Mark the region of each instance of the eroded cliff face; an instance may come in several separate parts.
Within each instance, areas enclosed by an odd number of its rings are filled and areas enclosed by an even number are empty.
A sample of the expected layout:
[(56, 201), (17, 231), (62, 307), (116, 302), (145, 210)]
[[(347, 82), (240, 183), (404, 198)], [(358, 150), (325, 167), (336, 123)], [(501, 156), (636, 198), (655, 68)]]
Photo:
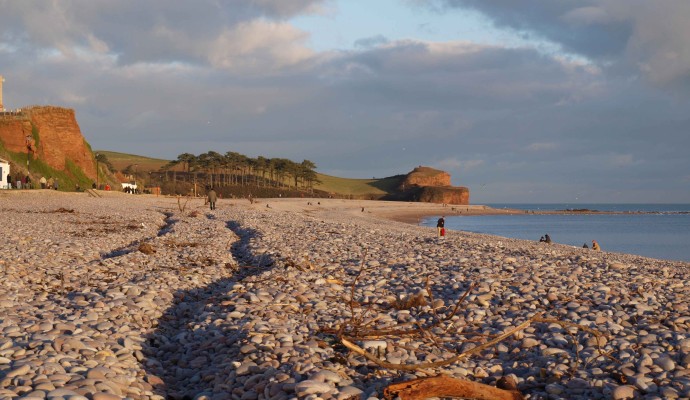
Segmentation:
[(404, 193), (409, 200), (442, 204), (465, 205), (469, 205), (469, 189), (466, 187), (457, 187), (451, 186), (451, 177), (449, 173), (428, 167), (419, 166), (406, 176), (399, 188)]
[(406, 187), (417, 186), (421, 187), (430, 186), (451, 186), (451, 177), (449, 173), (428, 167), (419, 166), (407, 175), (403, 182)]
[(5, 117), (0, 119), (0, 140), (6, 149), (13, 152), (27, 153), (26, 140), (26, 135), (31, 136), (32, 132), (31, 122), (25, 118)]
[(419, 194), (419, 201), (423, 202), (452, 204), (453, 205), (469, 205), (469, 189), (465, 187), (437, 187), (426, 187), (422, 188)]
[[(82, 170), (87, 177), (96, 179), (95, 159), (82, 134), (73, 110), (64, 108), (48, 106), (41, 106), (23, 110), (20, 116), (0, 119), (0, 140), (8, 151), (23, 153), (27, 152), (27, 143), (31, 148), (32, 159), (39, 159), (54, 169), (65, 171), (68, 159)], [(32, 127), (36, 127), (38, 133), (36, 141), (32, 131)]]

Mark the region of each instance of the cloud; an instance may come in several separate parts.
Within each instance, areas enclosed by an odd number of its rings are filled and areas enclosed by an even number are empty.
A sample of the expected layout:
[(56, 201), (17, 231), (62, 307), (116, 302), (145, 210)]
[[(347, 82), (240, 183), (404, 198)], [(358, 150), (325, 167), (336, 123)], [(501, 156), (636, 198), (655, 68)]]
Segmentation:
[(358, 39), (354, 44), (356, 48), (364, 48), (366, 49), (378, 46), (384, 44), (388, 43), (389, 41), (385, 36), (381, 35), (377, 35), (371, 37)]
[(305, 14), (319, 13), (324, 11), (323, 6), (325, 2), (324, 0), (292, 0), (288, 1), (282, 0), (250, 0), (249, 4), (255, 5), (258, 9), (270, 16), (285, 18), (301, 14)]
[[(273, 67), (292, 64), (306, 56), (307, 51), (301, 44), (307, 35), (284, 22), (286, 18), (303, 13), (318, 12), (325, 0), (298, 0), (289, 2), (277, 0), (238, 0), (230, 2), (219, 2), (212, 0), (200, 0), (194, 3), (157, 0), (142, 2), (126, 0), (112, 3), (81, 1), (47, 2), (41, 1), (1, 2), (3, 11), (0, 15), (0, 24), (3, 28), (2, 40), (15, 43), (29, 51), (57, 52), (69, 58), (79, 53), (111, 54), (123, 65), (142, 63), (159, 63), (176, 62), (196, 64), (218, 63), (222, 65), (238, 65), (241, 61), (229, 62), (231, 57), (244, 56), (253, 60), (244, 64), (255, 66), (267, 62)], [(227, 51), (220, 50), (219, 45), (228, 47)]]
[(208, 56), (211, 66), (236, 72), (249, 73), (259, 70), (274, 70), (295, 65), (313, 56), (313, 52), (300, 44), (308, 35), (288, 24), (271, 22), (260, 20), (254, 20), (247, 23), (239, 24), (232, 29), (223, 32), (209, 46)]
[(590, 0), (583, 6), (582, 2), (541, 0), (419, 0), (415, 2), (435, 10), (470, 9), (476, 10), (487, 16), (498, 26), (535, 39), (544, 39), (560, 45), (565, 52), (582, 55), (597, 63), (614, 67), (609, 69), (615, 72), (640, 73), (653, 82), (665, 86), (680, 82), (687, 85), (690, 72), (690, 42), (684, 39), (690, 36), (690, 25), (686, 23), (690, 16), (690, 2), (683, 0), (671, 0), (651, 2), (622, 0)]
[(611, 22), (611, 15), (604, 10), (603, 8), (595, 6), (586, 6), (573, 9), (565, 13), (561, 18), (563, 21), (573, 25), (579, 25), (586, 26)]

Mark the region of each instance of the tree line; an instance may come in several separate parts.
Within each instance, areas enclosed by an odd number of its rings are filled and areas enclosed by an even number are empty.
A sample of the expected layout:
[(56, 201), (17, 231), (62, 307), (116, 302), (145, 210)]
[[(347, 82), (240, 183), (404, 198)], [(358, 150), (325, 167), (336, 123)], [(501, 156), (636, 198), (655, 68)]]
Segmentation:
[(173, 172), (173, 180), (177, 181), (177, 173), (176, 166), (181, 166), (183, 170), (182, 179), (197, 182), (197, 178), (203, 178), (207, 184), (213, 187), (235, 185), (254, 185), (260, 187), (276, 187), (313, 188), (314, 184), (320, 183), (315, 172), (316, 166), (312, 161), (304, 160), (300, 163), (284, 158), (268, 158), (261, 156), (254, 158), (235, 152), (226, 152), (224, 155), (214, 151), (209, 151), (199, 155), (185, 153), (178, 155), (176, 159), (168, 163), (161, 169)]

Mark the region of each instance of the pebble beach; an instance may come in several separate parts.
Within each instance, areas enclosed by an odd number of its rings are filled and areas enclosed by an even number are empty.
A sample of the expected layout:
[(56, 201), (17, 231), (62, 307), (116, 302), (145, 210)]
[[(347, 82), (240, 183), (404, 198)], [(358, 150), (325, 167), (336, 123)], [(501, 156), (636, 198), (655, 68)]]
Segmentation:
[[(444, 213), (443, 208), (422, 204), (326, 199), (260, 199), (256, 201), (220, 199), (214, 212), (201, 200), (102, 192), (99, 199), (80, 193), (37, 191), (0, 191), (0, 222), (0, 399), (102, 400), (119, 399), (379, 399), (390, 383), (442, 374), (494, 386), (501, 377), (511, 376), (526, 399), (690, 399), (690, 302), (689, 263), (669, 261), (456, 231), (438, 239), (436, 229), (414, 225), (416, 217)], [(409, 366), (439, 363), (477, 347), (527, 322), (526, 327), (515, 331), (503, 340), (448, 365), (423, 368), (386, 368), (345, 347), (339, 340), (344, 334), (358, 347), (385, 364)], [(481, 206), (469, 206), (463, 212), (482, 212)]]

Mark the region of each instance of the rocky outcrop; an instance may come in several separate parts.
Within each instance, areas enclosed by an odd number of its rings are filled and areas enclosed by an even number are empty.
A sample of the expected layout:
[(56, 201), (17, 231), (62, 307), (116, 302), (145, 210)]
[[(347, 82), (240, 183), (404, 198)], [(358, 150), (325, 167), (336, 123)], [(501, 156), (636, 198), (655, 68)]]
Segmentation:
[(92, 179), (96, 178), (95, 160), (88, 144), (83, 137), (75, 116), (74, 110), (65, 108), (46, 106), (40, 106), (22, 110), (21, 114), (0, 119), (0, 140), (7, 151), (22, 153), (30, 152), (32, 159), (39, 159), (52, 168), (57, 170), (66, 171), (68, 161), (72, 162), (77, 168), (81, 169), (86, 176)]
[(418, 201), (423, 202), (459, 205), (469, 205), (469, 189), (465, 187), (440, 187), (436, 186), (434, 187), (422, 187), (418, 194)]
[(465, 205), (469, 205), (469, 189), (466, 187), (455, 187), (451, 186), (451, 177), (449, 173), (428, 167), (419, 166), (407, 175), (402, 181), (398, 189), (400, 190), (400, 196), (396, 196), (403, 200), (436, 203), (442, 204)]
[(449, 173), (428, 167), (421, 166), (417, 167), (404, 178), (402, 185), (403, 191), (405, 187), (410, 188), (416, 186), (420, 187), (433, 186), (451, 186), (451, 177)]

